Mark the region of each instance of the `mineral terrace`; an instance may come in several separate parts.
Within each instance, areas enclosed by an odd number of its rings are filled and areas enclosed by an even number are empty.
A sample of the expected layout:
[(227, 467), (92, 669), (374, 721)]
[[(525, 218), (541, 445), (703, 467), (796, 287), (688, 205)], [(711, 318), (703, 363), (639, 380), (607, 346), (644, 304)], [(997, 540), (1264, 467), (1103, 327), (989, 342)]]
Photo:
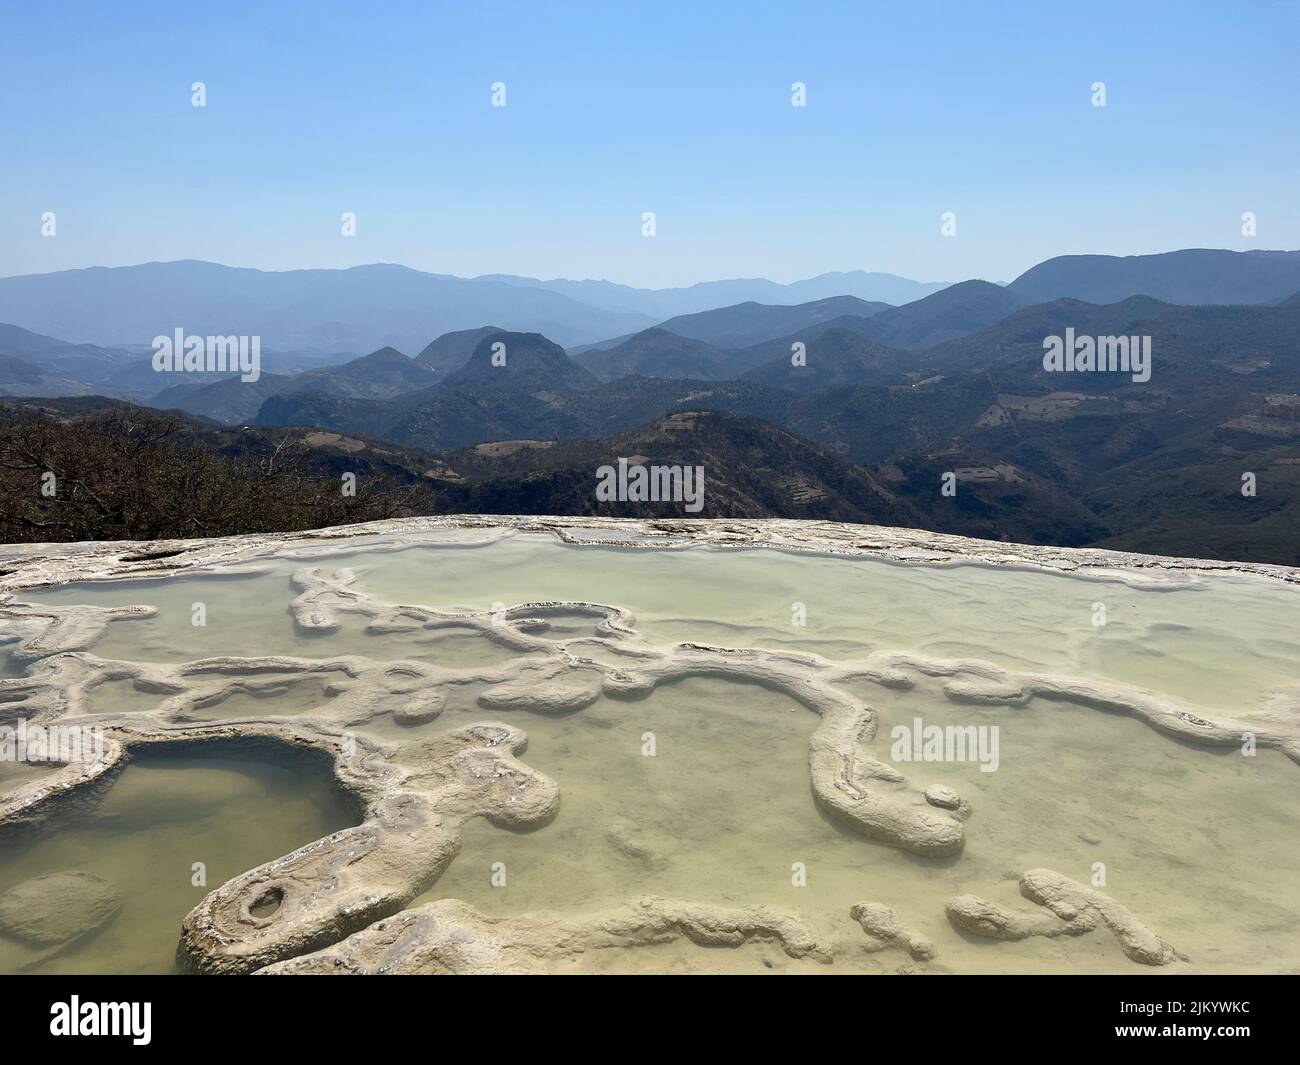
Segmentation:
[[(568, 551), (674, 556), (696, 549), (764, 550), (841, 567), (866, 559), (907, 570), (1064, 575), (1100, 599), (1112, 587), (1142, 594), (1192, 589), (1217, 580), (1250, 581), (1289, 595), (1300, 574), (1285, 568), (1001, 544), (893, 529), (788, 521), (656, 521), (456, 517), (408, 520), (290, 535), (138, 544), (33, 545), (9, 549), (0, 581), (0, 637), (12, 663), (0, 685), (0, 726), (97, 728), (103, 749), (35, 775), (0, 776), (0, 831), (26, 841), (55, 823), (55, 813), (94, 807), (139, 752), (167, 747), (299, 750), (326, 767), (357, 809), (357, 823), (242, 873), (211, 889), (177, 927), (179, 967), (202, 973), (546, 973), (599, 965), (618, 970), (793, 967), (795, 971), (962, 971), (1032, 967), (1069, 971), (1071, 951), (1090, 943), (1089, 967), (1197, 971), (1207, 959), (1127, 896), (1122, 876), (1097, 887), (1094, 866), (998, 868), (992, 855), (998, 781), (891, 760), (880, 705), (929, 693), (928, 720), (956, 710), (1004, 725), (1060, 707), (1141, 731), (1140, 741), (1206, 768), (1238, 758), (1244, 736), (1268, 765), (1300, 762), (1300, 703), (1293, 688), (1210, 710), (1146, 684), (911, 648), (732, 644), (710, 639), (667, 641), (645, 632), (627, 604), (583, 598), (477, 604), (389, 602), (368, 588), (365, 562), (423, 545), (470, 543), (479, 552), (521, 536), (547, 535)], [(590, 905), (492, 913), (438, 891), (475, 821), (543, 841), (568, 800), (564, 786), (528, 760), (529, 731), (543, 719), (580, 721), (604, 706), (631, 707), (652, 722), (656, 705), (695, 680), (763, 690), (807, 716), (806, 778), (783, 785), (825, 815), (829, 842), (852, 860), (841, 880), (861, 882), (858, 896), (820, 908), (637, 890)], [(246, 652), (164, 661), (99, 656), (105, 637), (157, 616), (148, 596), (123, 606), (43, 602), (39, 590), (80, 582), (155, 582), (275, 571), (269, 561), (293, 563), (284, 595), (294, 633), (325, 650), (318, 656)], [(0, 894), (0, 935), (29, 944), (36, 962), (113, 921), (122, 902), (116, 887), (75, 868), (12, 884)], [(1300, 891), (1252, 886), (1247, 868), (1241, 891), (1259, 895), (1258, 936), (1241, 947), (1230, 967), (1295, 967)], [(467, 663), (330, 651), (330, 637), (351, 626), (371, 638), (456, 635), (492, 651)], [(611, 858), (671, 886), (672, 856), (639, 825), (605, 825)], [(307, 681), (321, 692), (300, 712), (278, 714), (276, 700)], [(211, 710), (239, 696), (267, 713), (214, 717)], [(100, 694), (128, 690), (141, 709), (104, 709)], [(871, 870), (888, 862), (894, 888), (885, 898)], [(1296, 814), (1295, 765), (1290, 764), (1283, 807)], [(919, 896), (895, 888), (909, 876), (926, 889)], [(1081, 849), (1101, 829), (1080, 820)], [(1172, 836), (1151, 845), (1179, 849)], [(1017, 772), (1014, 761), (988, 777)]]

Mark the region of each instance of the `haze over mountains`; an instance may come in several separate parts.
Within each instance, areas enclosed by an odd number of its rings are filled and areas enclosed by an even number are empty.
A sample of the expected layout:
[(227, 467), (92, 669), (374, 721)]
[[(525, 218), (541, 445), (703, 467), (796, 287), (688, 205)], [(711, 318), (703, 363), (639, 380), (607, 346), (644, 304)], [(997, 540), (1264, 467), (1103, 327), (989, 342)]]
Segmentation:
[[(706, 516), (769, 514), (886, 522), (1031, 542), (1125, 546), (1160, 552), (1300, 562), (1295, 523), (1300, 516), (1300, 253), (1193, 251), (1124, 258), (1068, 255), (1036, 266), (1006, 286), (975, 280), (937, 287), (900, 306), (844, 291), (798, 302), (748, 300), (674, 313), (629, 332), (626, 316), (752, 283), (728, 282), (649, 295), (600, 282), (532, 282), (519, 278), (440, 279), (397, 268), (401, 281), (383, 304), (354, 307), (341, 294), (369, 270), (296, 272), (332, 277), (295, 279), (303, 303), (280, 305), (260, 287), (269, 276), (245, 270), (225, 302), (307, 324), (318, 281), (340, 298), (301, 335), (340, 337), (361, 322), (386, 320), (385, 306), (407, 323), (444, 309), (402, 303), (403, 286), (449, 281), (477, 292), (464, 326), (353, 357), (336, 350), (326, 365), (307, 351), (271, 350), (256, 383), (227, 374), (156, 374), (140, 348), (59, 340), (16, 324), (0, 326), (0, 393), (16, 396), (108, 396), (186, 412), (200, 437), (218, 422), (255, 435), (297, 432), (321, 462), (373, 455), (384, 472), (421, 488), (425, 508), (609, 514), (591, 498), (593, 468), (621, 454), (707, 466)], [(1146, 383), (1121, 373), (1051, 373), (1043, 369), (1043, 339), (1072, 329), (1078, 334), (1151, 337), (1154, 371)], [(570, 346), (533, 321), (512, 329), (532, 309), (561, 307), (612, 330), (604, 341)], [(176, 294), (193, 272), (215, 279), (205, 264), (156, 264), (139, 268), (170, 279), (157, 293), (120, 308), (123, 323)], [(95, 312), (73, 302), (28, 311), (90, 323)], [(221, 295), (187, 291), (182, 305), (215, 313)], [(146, 331), (204, 332), (201, 323), (172, 317)], [(949, 472), (959, 484), (955, 497), (938, 492)], [(1254, 496), (1241, 493), (1245, 472), (1259, 485)], [(246, 332), (224, 317), (217, 333)], [(522, 298), (493, 304), (502, 289)]]
[[(900, 306), (947, 288), (949, 282), (918, 282), (888, 274), (860, 271), (827, 274), (785, 285), (758, 278), (707, 282), (679, 289), (646, 290), (604, 281), (539, 280), (508, 275), (486, 275), (470, 279), (426, 273), (393, 264), (271, 272), (189, 260), (0, 278), (0, 321), (69, 343), (121, 347), (147, 345), (154, 336), (179, 326), (202, 335), (261, 335), (265, 351), (310, 353), (319, 359), (341, 353), (362, 354), (387, 346), (414, 353), (442, 334), (492, 325), (517, 331), (537, 331), (569, 349), (623, 338), (659, 324), (682, 336), (735, 348), (762, 338), (701, 334), (685, 316), (751, 302), (773, 307), (856, 301)], [(1193, 250), (1145, 256), (1063, 256), (1038, 264), (1004, 287), (1028, 304), (1068, 296), (1102, 304), (1140, 293), (1175, 303), (1267, 303), (1283, 299), (1300, 289), (1300, 252)], [(846, 306), (838, 314), (863, 314)]]
[(1093, 255), (1069, 255), (1046, 260), (1022, 274), (1011, 286), (1029, 303), (1071, 297), (1094, 303), (1112, 303), (1133, 295), (1146, 295), (1176, 304), (1249, 304), (1278, 302), (1294, 294), (1300, 286), (1300, 251), (1252, 251), (1243, 253), (1209, 249), (1191, 249), (1155, 255), (1120, 257)]
[(0, 278), (0, 321), (77, 343), (90, 342), (119, 346), (140, 345), (178, 325), (199, 335), (260, 335), (269, 350), (319, 353), (365, 352), (389, 345), (412, 352), (443, 333), (495, 323), (519, 331), (538, 330), (562, 345), (590, 343), (649, 327), (673, 316), (750, 300), (773, 304), (795, 304), (826, 296), (847, 294), (892, 303), (916, 298), (945, 287), (882, 274), (856, 272), (782, 285), (762, 279), (709, 282), (681, 289), (642, 290), (601, 281), (546, 281), (497, 275), (469, 279), (431, 274), (392, 264), (375, 264), (337, 270), (317, 269), (271, 272), (196, 261), (183, 261)]

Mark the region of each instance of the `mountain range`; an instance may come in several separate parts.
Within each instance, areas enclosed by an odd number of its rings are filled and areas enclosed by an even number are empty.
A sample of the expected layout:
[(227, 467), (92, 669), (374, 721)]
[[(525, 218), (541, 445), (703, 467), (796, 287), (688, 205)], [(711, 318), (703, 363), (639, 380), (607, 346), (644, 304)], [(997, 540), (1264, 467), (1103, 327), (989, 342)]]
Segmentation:
[[(672, 315), (649, 326), (567, 350), (543, 328), (512, 329), (505, 313), (407, 345), (411, 358), (393, 345), (315, 365), (303, 352), (272, 352), (257, 383), (224, 374), (173, 374), (164, 389), (140, 348), (61, 340), (16, 326), (0, 326), (0, 394), (82, 396), (84, 405), (127, 399), (184, 412), (191, 433), (244, 432), (250, 441), (291, 433), (295, 440), (353, 441), (338, 455), (399, 454), (384, 470), (434, 494), (425, 508), (564, 513), (616, 513), (594, 508), (592, 470), (618, 456), (638, 455), (707, 466), (707, 516), (776, 514), (893, 523), (1030, 543), (1096, 544), (1182, 554), (1300, 563), (1294, 524), (1300, 504), (1300, 278), (1297, 253), (1190, 252), (1138, 257), (1069, 257), (1047, 261), (1006, 286), (975, 280), (944, 286), (899, 306), (844, 293), (792, 303), (748, 301)], [(1043, 368), (1044, 337), (1078, 334), (1151, 338), (1151, 379), (1116, 373), (1054, 373)], [(571, 300), (569, 293), (497, 278), (494, 283)], [(1258, 489), (1252, 496), (1240, 491), (1246, 473)], [(938, 490), (951, 474), (956, 495)]]
[[(503, 275), (464, 278), (423, 272), (388, 263), (349, 268), (266, 271), (188, 260), (0, 278), (0, 321), (72, 343), (124, 348), (143, 346), (178, 327), (199, 335), (259, 335), (266, 351), (307, 354), (323, 362), (340, 353), (361, 354), (389, 346), (410, 353), (445, 333), (492, 325), (515, 331), (537, 331), (567, 348), (624, 339), (646, 328), (704, 311), (750, 303), (781, 307), (846, 298), (896, 306), (910, 304), (947, 287), (947, 282), (918, 282), (888, 274), (853, 271), (782, 284), (759, 278), (705, 282), (684, 288), (649, 290), (603, 281), (541, 280)], [(1036, 265), (1006, 286), (1026, 305), (1068, 296), (1096, 303), (1111, 303), (1132, 295), (1149, 295), (1172, 303), (1270, 303), (1300, 291), (1300, 252), (1273, 251), (1239, 252), (1193, 249), (1155, 255), (1120, 257), (1084, 255), (1064, 256)], [(677, 321), (670, 332), (735, 348), (756, 341), (754, 335), (700, 335), (692, 323)], [(880, 336), (881, 341), (900, 347), (898, 340)]]
[(337, 352), (361, 353), (389, 345), (408, 352), (447, 332), (476, 328), (490, 322), (515, 330), (538, 330), (562, 345), (577, 345), (638, 331), (670, 317), (749, 300), (773, 304), (797, 304), (827, 295), (850, 294), (876, 300), (884, 292), (897, 301), (917, 298), (944, 287), (881, 274), (827, 275), (786, 286), (762, 279), (710, 282), (681, 289), (645, 290), (599, 281), (547, 281), (494, 275), (469, 279), (428, 273), (393, 264), (373, 264), (344, 269), (314, 269), (271, 272), (192, 260), (0, 278), (0, 320), (41, 334), (120, 347), (149, 344), (153, 337), (180, 328), (197, 335), (260, 335), (266, 349), (327, 356)]

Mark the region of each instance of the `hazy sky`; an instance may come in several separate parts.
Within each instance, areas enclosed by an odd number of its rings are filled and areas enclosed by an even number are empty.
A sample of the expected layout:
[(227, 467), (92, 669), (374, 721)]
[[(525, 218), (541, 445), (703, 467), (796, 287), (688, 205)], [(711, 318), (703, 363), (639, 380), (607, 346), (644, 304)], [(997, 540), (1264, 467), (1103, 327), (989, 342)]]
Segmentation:
[[(595, 277), (654, 287), (757, 274), (780, 281), (860, 267), (926, 280), (1010, 279), (1038, 260), (1067, 252), (1141, 253), (1190, 246), (1300, 248), (1299, 9), (1292, 1), (1016, 3), (612, 2), (301, 3), (66, 3), (44, 0), (0, 7), (0, 275), (188, 257), (272, 269), (391, 261), (441, 273)], [(1258, 237), (1241, 237), (1241, 212), (1257, 213)], [(341, 212), (357, 213), (357, 236), (340, 236)], [(191, 107), (192, 82), (207, 83), (207, 107)], [(807, 107), (790, 106), (794, 81), (807, 83)], [(941, 214), (956, 212), (957, 236), (940, 236)], [(490, 85), (505, 82), (507, 107), (491, 107)], [(41, 237), (41, 214), (56, 212), (57, 236)], [(1106, 82), (1107, 107), (1090, 105), (1094, 81)], [(644, 211), (656, 212), (657, 236), (640, 235)]]

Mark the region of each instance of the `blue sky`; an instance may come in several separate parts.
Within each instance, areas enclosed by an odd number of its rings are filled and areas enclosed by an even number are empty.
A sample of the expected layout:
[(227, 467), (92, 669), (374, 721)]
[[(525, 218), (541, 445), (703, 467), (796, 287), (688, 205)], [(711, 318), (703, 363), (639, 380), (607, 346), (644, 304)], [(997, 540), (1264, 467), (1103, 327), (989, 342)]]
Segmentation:
[[(1081, 252), (1129, 254), (1185, 247), (1300, 248), (1299, 7), (1289, 0), (1206, 3), (611, 3), (215, 3), (67, 3), (45, 0), (0, 9), (0, 275), (188, 257), (272, 269), (388, 261), (442, 273), (604, 278), (654, 288), (738, 275), (788, 281), (831, 270), (878, 269), (926, 280), (1010, 279), (1044, 257)], [(341, 212), (357, 213), (357, 237), (339, 235)], [(1241, 212), (1257, 213), (1258, 237), (1240, 235)], [(207, 108), (190, 106), (192, 82), (207, 83)], [(808, 107), (791, 107), (790, 85), (806, 82)], [(1107, 107), (1091, 107), (1092, 82), (1106, 82)], [(41, 237), (41, 214), (56, 212), (57, 237)], [(490, 85), (505, 82), (507, 107), (491, 107)], [(940, 236), (940, 215), (957, 214), (957, 236)], [(642, 212), (656, 212), (657, 236), (641, 236)]]

